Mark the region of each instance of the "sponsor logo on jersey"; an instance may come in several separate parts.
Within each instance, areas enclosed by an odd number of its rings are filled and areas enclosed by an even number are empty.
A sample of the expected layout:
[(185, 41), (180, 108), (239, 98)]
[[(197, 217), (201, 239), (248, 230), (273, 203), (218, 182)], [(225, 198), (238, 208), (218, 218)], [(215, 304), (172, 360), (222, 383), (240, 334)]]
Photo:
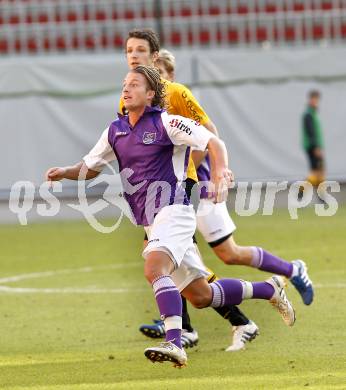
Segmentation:
[(185, 132), (189, 135), (193, 134), (192, 133), (191, 128), (186, 125), (183, 122), (183, 121), (176, 118), (175, 118), (170, 121), (170, 125), (171, 127), (175, 127)]
[(150, 132), (144, 132), (143, 137), (143, 143), (146, 144), (151, 144), (155, 142), (156, 138), (156, 133)]
[(191, 113), (194, 120), (198, 123), (200, 122), (202, 118), (198, 115), (193, 102), (189, 99), (187, 94), (184, 90), (182, 93), (182, 96), (186, 102), (186, 104), (188, 108)]
[(153, 240), (149, 240), (148, 243), (148, 244), (154, 242), (158, 242), (161, 240), (157, 239), (151, 239)]
[(117, 131), (115, 135), (118, 136), (127, 135), (128, 133), (124, 131), (125, 132), (118, 131), (118, 133)]

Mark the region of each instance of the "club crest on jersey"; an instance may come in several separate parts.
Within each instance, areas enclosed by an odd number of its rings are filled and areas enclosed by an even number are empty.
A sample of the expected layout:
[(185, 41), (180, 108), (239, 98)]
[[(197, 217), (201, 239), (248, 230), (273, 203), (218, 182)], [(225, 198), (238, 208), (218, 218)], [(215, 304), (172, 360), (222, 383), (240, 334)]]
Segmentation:
[(146, 144), (151, 144), (155, 142), (156, 138), (156, 133), (148, 132), (144, 132), (143, 137), (143, 143)]

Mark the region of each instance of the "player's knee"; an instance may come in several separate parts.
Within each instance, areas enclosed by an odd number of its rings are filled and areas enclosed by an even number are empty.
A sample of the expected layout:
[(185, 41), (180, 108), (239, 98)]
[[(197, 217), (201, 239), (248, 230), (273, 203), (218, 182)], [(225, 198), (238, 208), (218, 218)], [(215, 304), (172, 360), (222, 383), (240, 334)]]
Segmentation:
[(153, 267), (146, 265), (145, 265), (144, 269), (144, 273), (145, 277), (149, 283), (152, 283), (153, 281), (156, 277), (157, 273), (157, 269), (156, 269)]
[(226, 245), (228, 246), (221, 249), (217, 251), (217, 253), (218, 257), (226, 264), (228, 265), (241, 264), (241, 252), (240, 248), (236, 245)]
[(144, 269), (144, 273), (145, 277), (149, 283), (151, 283), (157, 278), (165, 274), (164, 270), (157, 264), (153, 261), (148, 260), (145, 262)]
[(147, 280), (151, 283), (157, 278), (164, 275), (170, 275), (174, 270), (174, 264), (170, 257), (161, 251), (155, 251), (148, 253), (145, 261), (144, 268), (144, 274)]
[(237, 245), (233, 245), (232, 248), (231, 253), (230, 260), (232, 264), (242, 264), (242, 248)]
[(199, 297), (194, 297), (190, 302), (194, 307), (198, 309), (202, 309), (208, 307), (210, 302), (206, 298), (205, 296), (197, 296)]
[(211, 290), (205, 290), (207, 291), (202, 291), (199, 293), (191, 297), (190, 302), (194, 307), (198, 309), (202, 309), (208, 307), (210, 304), (212, 299), (212, 295)]

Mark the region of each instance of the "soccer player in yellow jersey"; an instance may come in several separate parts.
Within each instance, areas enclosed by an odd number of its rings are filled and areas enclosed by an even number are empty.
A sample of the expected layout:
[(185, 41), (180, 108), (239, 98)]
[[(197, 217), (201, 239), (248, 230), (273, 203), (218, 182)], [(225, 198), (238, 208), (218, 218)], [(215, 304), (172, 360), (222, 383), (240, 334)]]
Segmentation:
[[(179, 83), (163, 80), (165, 86), (166, 102), (168, 114), (179, 115), (193, 119), (201, 124), (214, 134), (217, 134), (217, 129), (191, 92), (187, 87)], [(144, 65), (153, 66), (159, 55), (160, 46), (158, 38), (152, 30), (130, 30), (126, 43), (125, 51), (129, 68), (133, 69), (140, 65)], [(251, 321), (234, 305), (229, 306), (215, 309), (221, 316), (230, 321), (233, 326), (244, 330), (244, 342), (238, 344), (231, 350), (234, 351), (241, 349), (245, 346), (245, 342), (254, 339), (258, 333), (258, 327)], [(186, 301), (183, 297), (183, 327), (182, 342), (184, 347), (192, 347), (198, 343), (198, 333), (192, 328), (186, 305)], [(165, 333), (162, 321), (156, 321), (151, 325), (144, 325), (140, 327), (140, 331), (147, 336), (152, 338), (163, 337)], [(197, 175), (191, 156), (187, 172), (186, 191), (189, 197), (193, 185), (197, 182)], [(119, 108), (119, 112), (125, 114), (124, 102), (120, 99)], [(213, 273), (208, 281), (211, 282), (216, 279)], [(205, 155), (202, 153), (197, 158), (203, 159)]]

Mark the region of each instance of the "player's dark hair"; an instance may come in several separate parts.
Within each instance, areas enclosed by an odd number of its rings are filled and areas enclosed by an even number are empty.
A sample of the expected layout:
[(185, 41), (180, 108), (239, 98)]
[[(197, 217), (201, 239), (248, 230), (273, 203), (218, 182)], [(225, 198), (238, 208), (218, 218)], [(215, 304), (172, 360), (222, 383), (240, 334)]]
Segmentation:
[(131, 38), (136, 38), (145, 40), (149, 43), (150, 49), (150, 53), (159, 52), (160, 48), (160, 43), (158, 37), (155, 32), (151, 29), (134, 29), (130, 31), (126, 40), (125, 47), (125, 51), (126, 49), (128, 40)]
[(160, 106), (162, 109), (165, 105), (165, 92), (164, 85), (161, 80), (161, 77), (157, 69), (149, 66), (140, 65), (133, 69), (132, 72), (142, 74), (146, 78), (149, 89), (154, 91), (155, 95), (152, 101), (152, 106)]
[(319, 91), (317, 90), (312, 90), (308, 93), (310, 94), (308, 95), (310, 99), (313, 98), (320, 98), (321, 95)]

